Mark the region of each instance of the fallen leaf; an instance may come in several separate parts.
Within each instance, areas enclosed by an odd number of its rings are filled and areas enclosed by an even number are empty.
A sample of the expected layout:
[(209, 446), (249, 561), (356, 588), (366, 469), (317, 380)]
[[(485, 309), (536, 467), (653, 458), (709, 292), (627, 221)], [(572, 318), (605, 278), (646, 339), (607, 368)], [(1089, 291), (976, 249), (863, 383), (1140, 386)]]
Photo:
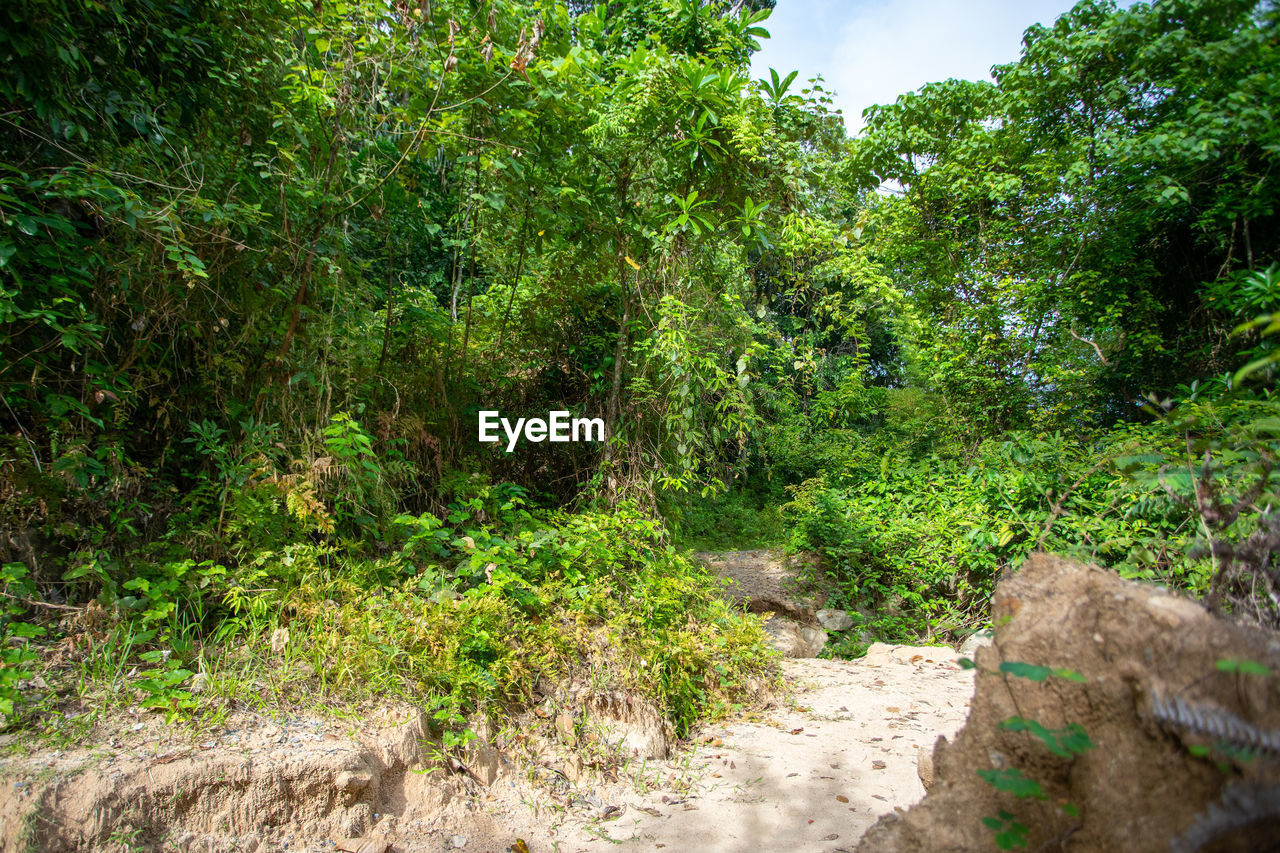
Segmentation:
[(790, 732), (791, 735), (798, 735), (804, 731), (803, 727), (799, 728), (793, 729)]
[(873, 769), (881, 770), (886, 768), (886, 762), (879, 760), (873, 760), (872, 765)]
[(523, 839), (517, 838), (516, 841), (507, 849), (512, 853), (530, 853), (529, 847)]
[(835, 798), (838, 802), (843, 803), (848, 803), (849, 801), (848, 797), (843, 795), (837, 795)]

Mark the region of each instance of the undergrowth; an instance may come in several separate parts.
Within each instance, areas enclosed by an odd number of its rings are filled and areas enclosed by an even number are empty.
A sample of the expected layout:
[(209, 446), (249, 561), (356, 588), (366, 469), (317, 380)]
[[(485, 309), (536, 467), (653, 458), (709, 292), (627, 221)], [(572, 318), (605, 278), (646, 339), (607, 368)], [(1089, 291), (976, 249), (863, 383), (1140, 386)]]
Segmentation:
[(450, 502), (437, 513), (392, 514), (384, 472), (356, 420), (336, 417), (311, 457), (275, 459), (266, 451), (225, 450), (217, 430), (195, 427), (217, 472), (188, 501), (206, 503), (205, 523), (120, 556), (87, 548), (71, 555), (63, 590), (88, 602), (80, 607), (37, 602), (41, 591), (20, 562), (6, 565), (3, 572), (5, 657), (0, 662), (0, 706), (10, 727), (69, 743), (86, 734), (98, 714), (127, 707), (146, 707), (175, 720), (217, 720), (229, 707), (310, 708), (342, 713), (363, 703), (400, 700), (430, 708), (445, 731), (457, 737), (465, 716), (478, 709), (498, 715), (523, 707), (538, 680), (582, 679), (597, 689), (627, 689), (651, 698), (683, 735), (696, 721), (725, 712), (772, 666), (758, 619), (735, 610), (718, 595), (722, 581), (674, 549), (661, 523), (628, 505), (605, 511), (568, 512), (530, 508), (525, 490), (461, 474), (454, 479)]
[[(1280, 405), (1266, 397), (1259, 399), (1185, 400), (1153, 421), (1086, 433), (1011, 431), (971, 448), (940, 449), (912, 458), (903, 445), (885, 447), (879, 470), (868, 470), (863, 448), (851, 448), (846, 467), (828, 470), (793, 487), (784, 511), (794, 548), (812, 549), (822, 556), (821, 570), (836, 589), (828, 605), (859, 613), (871, 635), (888, 642), (960, 641), (986, 624), (990, 595), (1000, 578), (1019, 567), (1032, 551), (1042, 550), (1113, 568), (1124, 577), (1153, 582), (1207, 599), (1218, 611), (1274, 627), (1276, 581), (1267, 556), (1274, 548), (1276, 485), (1274, 442), (1280, 430)], [(837, 638), (854, 651), (865, 644)]]

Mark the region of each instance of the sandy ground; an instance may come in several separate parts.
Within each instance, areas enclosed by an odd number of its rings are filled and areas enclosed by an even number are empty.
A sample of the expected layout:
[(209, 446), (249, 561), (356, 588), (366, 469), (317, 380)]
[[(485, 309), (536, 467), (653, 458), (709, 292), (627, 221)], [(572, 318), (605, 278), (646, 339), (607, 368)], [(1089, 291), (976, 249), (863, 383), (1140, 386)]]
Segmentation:
[[(408, 851), (449, 849), (465, 837), (464, 850), (502, 852), (520, 838), (530, 851), (659, 850), (722, 853), (775, 850), (814, 851), (852, 850), (862, 833), (884, 813), (913, 804), (925, 794), (917, 775), (917, 753), (930, 749), (939, 734), (952, 736), (965, 721), (973, 688), (973, 675), (954, 664), (959, 655), (949, 648), (876, 646), (865, 660), (794, 659), (782, 663), (792, 694), (788, 703), (759, 717), (705, 730), (692, 751), (646, 768), (662, 779), (683, 776), (691, 786), (654, 787), (644, 792), (634, 780), (630, 792), (621, 786), (567, 793), (568, 811), (533, 813), (526, 803), (510, 802), (520, 785), (511, 780), (500, 781), (466, 811), (442, 817), (426, 836), (393, 838), (394, 848)], [(587, 797), (592, 808), (573, 807)]]

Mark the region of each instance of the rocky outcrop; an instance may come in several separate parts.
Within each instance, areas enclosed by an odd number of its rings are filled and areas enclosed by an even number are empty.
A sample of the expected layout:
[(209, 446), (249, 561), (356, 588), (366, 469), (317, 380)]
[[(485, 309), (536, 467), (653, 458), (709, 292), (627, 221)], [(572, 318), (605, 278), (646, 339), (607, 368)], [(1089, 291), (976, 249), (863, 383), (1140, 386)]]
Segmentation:
[(953, 744), (940, 737), (930, 760), (921, 763), (920, 774), (930, 793), (907, 813), (884, 816), (864, 837), (858, 850), (915, 852), (997, 850), (997, 832), (1007, 844), (1019, 839), (1031, 850), (1273, 850), (1280, 827), (1280, 638), (1273, 632), (1237, 625), (1213, 616), (1194, 602), (1150, 586), (1123, 581), (1112, 572), (1035, 554), (1018, 574), (998, 586), (993, 602), (994, 644), (976, 648), (977, 686), (970, 717)]
[(749, 613), (770, 614), (764, 626), (772, 645), (788, 658), (816, 657), (826, 646), (828, 629), (823, 620), (839, 622), (840, 611), (822, 609), (827, 597), (827, 592), (809, 583), (805, 576), (818, 559), (813, 555), (785, 556), (773, 550), (755, 550), (699, 554), (701, 560), (729, 581), (725, 591), (731, 599), (739, 602)]

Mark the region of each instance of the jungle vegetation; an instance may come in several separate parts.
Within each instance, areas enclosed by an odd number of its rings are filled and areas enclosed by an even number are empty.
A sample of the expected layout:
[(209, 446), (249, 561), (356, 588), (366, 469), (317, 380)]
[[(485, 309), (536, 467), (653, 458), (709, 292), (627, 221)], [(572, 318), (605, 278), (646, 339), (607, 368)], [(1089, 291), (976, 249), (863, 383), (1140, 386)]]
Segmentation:
[[(835, 650), (855, 655), (868, 639), (956, 641), (982, 626), (993, 584), (1038, 548), (1071, 555), (1195, 594), (1235, 618), (1280, 625), (1276, 456), (1280, 304), (1280, 7), (1270, 0), (1157, 0), (1125, 9), (1097, 0), (1026, 32), (1020, 59), (983, 81), (942, 80), (868, 110), (865, 130), (851, 137), (821, 81), (748, 74), (773, 3), (719, 0), (9, 0), (0, 6), (0, 631), (0, 709), (7, 725), (67, 735), (105, 708), (139, 701), (177, 716), (207, 709), (249, 682), (263, 704), (400, 696), (429, 705), (452, 736), (476, 703), (519, 704), (537, 680), (592, 667), (596, 678), (650, 694), (681, 728), (730, 707), (770, 662), (757, 622), (722, 603), (689, 549), (766, 544), (817, 551), (836, 600), (864, 620)], [(562, 409), (607, 421), (606, 443), (494, 445), (475, 440), (480, 409), (520, 418)]]

